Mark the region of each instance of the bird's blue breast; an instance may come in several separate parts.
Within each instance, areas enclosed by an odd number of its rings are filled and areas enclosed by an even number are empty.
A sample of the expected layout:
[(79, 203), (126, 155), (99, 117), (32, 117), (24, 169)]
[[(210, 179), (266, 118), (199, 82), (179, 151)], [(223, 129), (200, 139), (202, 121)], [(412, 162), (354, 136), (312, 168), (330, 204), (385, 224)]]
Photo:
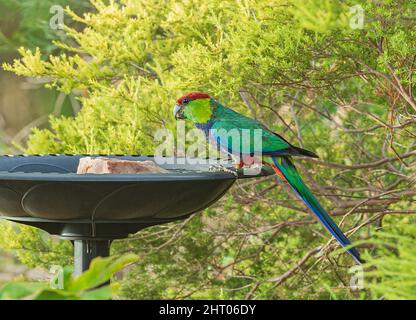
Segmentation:
[(206, 138), (209, 138), (209, 131), (214, 123), (214, 122), (215, 121), (211, 120), (205, 123), (195, 123), (195, 127), (199, 129), (204, 133)]

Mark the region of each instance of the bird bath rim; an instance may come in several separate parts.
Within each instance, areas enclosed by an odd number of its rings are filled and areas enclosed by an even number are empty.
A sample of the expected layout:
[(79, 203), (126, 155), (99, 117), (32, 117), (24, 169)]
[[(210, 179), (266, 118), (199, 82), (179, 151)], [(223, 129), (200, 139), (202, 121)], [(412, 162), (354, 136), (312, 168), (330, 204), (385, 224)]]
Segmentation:
[(65, 173), (19, 172), (14, 172), (0, 171), (0, 180), (20, 180), (43, 181), (50, 181), (87, 182), (134, 182), (157, 181), (161, 182), (195, 180), (210, 180), (217, 179), (221, 180), (226, 179), (236, 179), (236, 176), (227, 172), (205, 172), (207, 171), (183, 172), (179, 173), (172, 170), (171, 172), (163, 173), (130, 174), (87, 174)]

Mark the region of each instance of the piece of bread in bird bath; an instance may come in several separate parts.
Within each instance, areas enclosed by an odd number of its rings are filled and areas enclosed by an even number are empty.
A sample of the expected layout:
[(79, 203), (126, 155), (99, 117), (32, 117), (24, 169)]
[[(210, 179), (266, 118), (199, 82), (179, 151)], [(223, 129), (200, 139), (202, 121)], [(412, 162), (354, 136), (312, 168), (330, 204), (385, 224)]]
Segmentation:
[(144, 161), (137, 161), (121, 160), (103, 157), (84, 157), (79, 159), (79, 164), (77, 170), (77, 174), (133, 174), (156, 173), (167, 173), (168, 171), (158, 166), (152, 161), (148, 160)]

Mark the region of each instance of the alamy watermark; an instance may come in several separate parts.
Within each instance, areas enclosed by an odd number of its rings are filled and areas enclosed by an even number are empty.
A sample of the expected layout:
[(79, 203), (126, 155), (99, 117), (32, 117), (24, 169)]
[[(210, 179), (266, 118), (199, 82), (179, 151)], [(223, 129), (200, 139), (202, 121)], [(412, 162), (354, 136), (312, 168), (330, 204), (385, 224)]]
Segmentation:
[(58, 5), (54, 5), (50, 7), (49, 12), (49, 13), (53, 15), (50, 19), (49, 21), (49, 25), (52, 30), (61, 30), (65, 27), (64, 20), (64, 9), (62, 6)]
[(351, 276), (349, 284), (350, 289), (354, 291), (360, 290), (364, 289), (364, 271), (363, 267), (359, 265), (355, 265), (348, 270), (348, 273), (352, 275)]
[(64, 289), (64, 270), (62, 266), (58, 265), (52, 265), (49, 271), (52, 276), (52, 277), (50, 280), (50, 285), (51, 289), (57, 289), (61, 290)]
[(352, 6), (348, 9), (351, 15), (349, 22), (349, 24), (350, 28), (355, 30), (358, 29), (362, 29), (364, 28), (365, 16), (363, 7), (361, 5), (357, 4), (357, 5)]
[(243, 174), (248, 175), (255, 175), (260, 173), (262, 165), (262, 146), (263, 130), (259, 129), (252, 130), (246, 129), (233, 129), (229, 130), (221, 129), (209, 129), (205, 133), (199, 129), (191, 129), (186, 132), (184, 121), (178, 121), (176, 135), (170, 130), (164, 129), (157, 130), (154, 136), (155, 141), (160, 144), (155, 148), (154, 156), (155, 162), (160, 165), (168, 164), (213, 165), (226, 166), (229, 162), (228, 158), (218, 158), (218, 153), (231, 154), (236, 164), (242, 164)]

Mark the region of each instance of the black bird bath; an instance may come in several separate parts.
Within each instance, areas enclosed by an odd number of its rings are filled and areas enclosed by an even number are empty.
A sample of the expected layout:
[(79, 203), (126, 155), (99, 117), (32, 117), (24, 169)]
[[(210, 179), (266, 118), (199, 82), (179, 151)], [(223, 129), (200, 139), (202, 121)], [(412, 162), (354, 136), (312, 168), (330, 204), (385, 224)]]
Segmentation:
[[(232, 185), (237, 178), (267, 175), (273, 172), (264, 169), (257, 175), (243, 176), (240, 172), (238, 176), (223, 171), (211, 172), (209, 164), (199, 165), (179, 164), (178, 158), (171, 158), (174, 164), (162, 165), (169, 173), (133, 174), (76, 174), (79, 159), (88, 155), (18, 155), (16, 156), (0, 156), (0, 218), (40, 228), (50, 233), (72, 241), (74, 245), (75, 274), (80, 274), (88, 268), (92, 259), (98, 256), (108, 256), (111, 240), (124, 238), (144, 228), (185, 218), (211, 205), (221, 198)], [(127, 160), (153, 160), (152, 156), (104, 156), (108, 157)]]

